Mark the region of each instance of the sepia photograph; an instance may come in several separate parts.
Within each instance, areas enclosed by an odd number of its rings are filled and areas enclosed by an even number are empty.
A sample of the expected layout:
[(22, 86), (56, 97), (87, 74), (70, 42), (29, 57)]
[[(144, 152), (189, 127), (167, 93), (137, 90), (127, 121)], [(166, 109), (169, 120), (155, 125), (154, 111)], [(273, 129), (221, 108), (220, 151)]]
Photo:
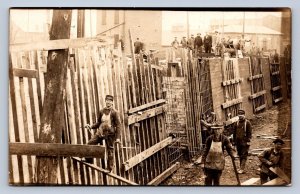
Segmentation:
[(271, 186), (289, 186), (293, 185), (291, 158), (292, 153), (291, 78), (292, 71), (291, 52), (292, 13), (290, 8), (110, 8), (26, 8), (9, 8), (9, 79), (8, 106), (9, 110), (8, 147), (8, 184), (12, 186), (206, 186), (266, 187)]

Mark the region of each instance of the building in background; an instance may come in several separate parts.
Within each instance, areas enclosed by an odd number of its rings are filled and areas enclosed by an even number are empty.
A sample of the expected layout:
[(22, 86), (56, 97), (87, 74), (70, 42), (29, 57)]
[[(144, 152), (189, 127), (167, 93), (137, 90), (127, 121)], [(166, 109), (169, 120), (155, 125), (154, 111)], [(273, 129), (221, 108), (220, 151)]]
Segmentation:
[[(291, 17), (290, 12), (233, 12), (217, 11), (213, 12), (209, 11), (168, 11), (152, 10), (100, 9), (74, 9), (72, 15), (71, 34), (71, 38), (84, 37), (106, 37), (113, 38), (116, 44), (121, 39), (124, 44), (124, 50), (126, 54), (130, 54), (129, 28), (131, 32), (132, 42), (139, 38), (144, 44), (146, 50), (154, 49), (158, 50), (162, 50), (166, 47), (170, 47), (175, 36), (179, 41), (185, 35), (188, 39), (191, 34), (201, 33), (203, 35), (207, 32), (219, 31), (224, 36), (240, 37), (244, 32), (245, 37), (251, 40), (257, 46), (266, 51), (276, 49), (278, 53), (282, 53), (285, 47), (290, 44), (291, 38)], [(50, 28), (53, 10), (47, 9), (41, 9), (31, 10), (21, 9), (17, 13), (11, 12), (10, 43), (17, 43), (47, 40), (50, 39), (48, 33)]]

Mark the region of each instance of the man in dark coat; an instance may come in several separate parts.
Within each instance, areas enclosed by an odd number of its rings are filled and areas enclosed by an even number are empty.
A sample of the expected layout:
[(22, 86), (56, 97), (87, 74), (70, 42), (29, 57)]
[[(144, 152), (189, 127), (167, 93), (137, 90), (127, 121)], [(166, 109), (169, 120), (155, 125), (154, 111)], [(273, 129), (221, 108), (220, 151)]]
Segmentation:
[(212, 41), (212, 36), (210, 35), (206, 32), (206, 36), (205, 34), (203, 41), (204, 45), (205, 53), (211, 53)]
[(220, 185), (220, 177), (225, 166), (225, 162), (224, 149), (225, 151), (225, 148), (229, 155), (233, 158), (235, 157), (235, 153), (233, 148), (228, 138), (222, 134), (223, 130), (223, 125), (221, 124), (215, 124), (215, 125), (211, 127), (213, 132), (213, 135), (212, 135), (207, 138), (205, 147), (203, 153), (201, 163), (201, 167), (204, 168), (205, 176), (206, 174), (205, 181), (205, 185), (209, 185), (209, 186), (213, 185), (216, 186)]
[(278, 176), (270, 170), (271, 167), (275, 168), (277, 167), (281, 168), (283, 167), (284, 155), (281, 149), (284, 143), (284, 141), (280, 139), (273, 140), (274, 146), (273, 148), (270, 148), (264, 151), (260, 154), (259, 153), (258, 157), (261, 162), (261, 166), (260, 164), (261, 171), (260, 174), (261, 184), (263, 184), (269, 181), (270, 180), (277, 178)]
[(194, 42), (195, 52), (198, 53), (202, 53), (202, 46), (203, 44), (202, 39), (200, 35), (202, 34), (198, 33), (196, 37)]
[(233, 141), (236, 146), (237, 150), (237, 153), (240, 159), (240, 168), (238, 172), (239, 174), (243, 174), (245, 172), (245, 168), (248, 155), (249, 147), (250, 147), (250, 143), (252, 136), (252, 127), (250, 121), (245, 118), (245, 111), (243, 110), (238, 110), (238, 113), (239, 119), (233, 128)]
[(143, 47), (143, 43), (141, 42), (140, 41), (138, 37), (137, 39), (134, 43), (134, 53), (136, 54), (140, 54), (141, 51)]
[[(97, 144), (102, 142), (103, 138), (106, 142), (106, 147), (108, 156), (107, 159), (107, 170), (111, 171), (113, 169), (114, 161), (114, 156), (113, 158), (114, 150), (114, 143), (120, 143), (120, 135), (121, 125), (119, 113), (113, 108), (113, 96), (111, 95), (106, 95), (105, 99), (106, 107), (100, 110), (99, 116), (97, 122), (90, 126), (88, 123), (85, 128), (93, 129), (97, 129), (97, 131), (88, 142), (87, 144), (90, 145), (97, 145)], [(91, 163), (93, 163), (93, 158), (86, 158), (86, 162)]]

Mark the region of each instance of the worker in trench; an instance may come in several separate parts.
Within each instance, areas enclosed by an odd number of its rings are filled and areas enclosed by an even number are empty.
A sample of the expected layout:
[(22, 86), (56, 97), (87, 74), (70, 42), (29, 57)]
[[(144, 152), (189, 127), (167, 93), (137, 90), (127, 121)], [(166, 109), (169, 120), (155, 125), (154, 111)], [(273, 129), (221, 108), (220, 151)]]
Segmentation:
[[(120, 143), (120, 131), (121, 125), (119, 113), (113, 108), (113, 96), (111, 95), (106, 95), (105, 100), (106, 107), (100, 110), (99, 116), (97, 122), (92, 125), (88, 124), (85, 127), (89, 129), (97, 129), (96, 133), (94, 134), (87, 144), (90, 145), (97, 145), (97, 144), (102, 142), (102, 140), (105, 140), (105, 142), (107, 153), (107, 169), (108, 171), (112, 171), (114, 164), (114, 144), (116, 143)], [(93, 158), (87, 158), (84, 160), (88, 163), (93, 163)]]
[(224, 129), (222, 124), (217, 123), (211, 127), (213, 134), (206, 139), (206, 142), (201, 161), (201, 166), (204, 170), (205, 176), (205, 185), (210, 186), (214, 185), (215, 186), (221, 185), (220, 184), (220, 178), (224, 169), (225, 165), (225, 159), (224, 152), (225, 148), (226, 150), (230, 156), (230, 157), (235, 158), (236, 154), (234, 150), (232, 145), (229, 140), (226, 136), (222, 134), (223, 130)]
[(260, 175), (261, 183), (262, 185), (270, 180), (274, 179), (278, 177), (275, 173), (270, 170), (271, 167), (275, 168), (277, 167), (281, 168), (283, 167), (284, 155), (282, 150), (281, 150), (284, 144), (285, 144), (283, 140), (279, 139), (277, 139), (273, 141), (274, 147), (272, 148), (267, 149), (260, 154), (259, 153), (258, 157), (261, 163), (260, 166)]
[(238, 109), (238, 115), (239, 119), (235, 124), (233, 127), (233, 143), (236, 147), (238, 156), (239, 156), (240, 162), (240, 167), (238, 171), (239, 174), (241, 174), (245, 173), (245, 169), (247, 158), (252, 136), (252, 127), (250, 121), (246, 119), (244, 110), (240, 109), (239, 111)]

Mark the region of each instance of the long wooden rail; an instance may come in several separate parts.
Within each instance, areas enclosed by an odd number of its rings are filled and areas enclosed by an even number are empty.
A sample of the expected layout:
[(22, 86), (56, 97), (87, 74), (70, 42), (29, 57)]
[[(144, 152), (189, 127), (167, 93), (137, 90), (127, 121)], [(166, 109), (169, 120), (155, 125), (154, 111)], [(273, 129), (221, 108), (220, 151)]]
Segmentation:
[(75, 145), (69, 144), (47, 143), (9, 143), (9, 154), (12, 155), (25, 155), (46, 156), (63, 156), (68, 157), (72, 156), (83, 157), (87, 157), (104, 158), (105, 152), (105, 148), (104, 146), (92, 145)]

